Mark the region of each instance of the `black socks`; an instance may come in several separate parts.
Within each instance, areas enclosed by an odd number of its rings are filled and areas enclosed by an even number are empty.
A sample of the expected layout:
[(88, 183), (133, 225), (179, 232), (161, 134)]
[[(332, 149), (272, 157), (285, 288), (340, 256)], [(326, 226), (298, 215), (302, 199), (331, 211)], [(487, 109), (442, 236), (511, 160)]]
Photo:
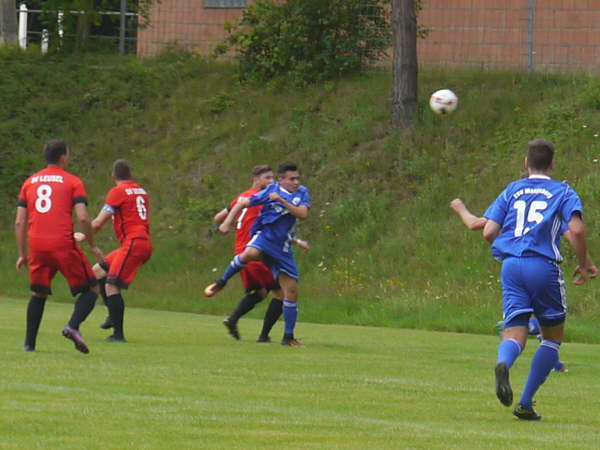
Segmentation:
[(25, 350), (30, 351), (35, 349), (37, 335), (43, 314), (46, 300), (46, 297), (43, 298), (32, 296), (29, 301), (27, 309), (26, 320), (26, 327)]
[(124, 311), (125, 307), (123, 299), (120, 293), (116, 293), (107, 297), (106, 301), (109, 312), (110, 319), (111, 319), (115, 337), (122, 338), (124, 337), (123, 332), (123, 327)]
[(72, 316), (68, 324), (72, 329), (78, 330), (81, 323), (84, 321), (94, 308), (97, 297), (96, 293), (90, 290), (84, 292), (77, 298)]
[(263, 322), (263, 327), (260, 336), (263, 337), (268, 337), (269, 334), (272, 328), (282, 314), (283, 308), (283, 303), (281, 299), (272, 298), (268, 308), (265, 314)]

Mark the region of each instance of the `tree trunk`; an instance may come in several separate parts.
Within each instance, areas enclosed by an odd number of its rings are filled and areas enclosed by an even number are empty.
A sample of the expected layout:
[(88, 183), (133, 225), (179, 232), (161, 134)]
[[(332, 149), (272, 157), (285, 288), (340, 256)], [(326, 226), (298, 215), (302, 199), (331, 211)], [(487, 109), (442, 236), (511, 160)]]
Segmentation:
[(393, 69), (394, 81), (392, 97), (392, 115), (391, 122), (393, 126), (405, 129), (409, 127), (415, 115), (417, 103), (417, 77), (418, 73), (417, 52), (417, 26), (415, 4), (414, 0), (392, 0), (393, 48), (394, 46)]
[(76, 35), (76, 51), (85, 51), (88, 46), (92, 23), (92, 11), (94, 7), (94, 0), (82, 0), (81, 3), (83, 14), (79, 14), (77, 18)]
[(17, 44), (17, 35), (16, 4), (15, 0), (0, 0), (0, 44)]

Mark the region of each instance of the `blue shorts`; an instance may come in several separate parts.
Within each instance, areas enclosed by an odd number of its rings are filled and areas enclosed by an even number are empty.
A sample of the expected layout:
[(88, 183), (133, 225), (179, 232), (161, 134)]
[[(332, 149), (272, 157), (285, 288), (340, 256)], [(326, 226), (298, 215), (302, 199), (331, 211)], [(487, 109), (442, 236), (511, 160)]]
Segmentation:
[(291, 248), (291, 243), (287, 240), (284, 242), (276, 242), (269, 238), (269, 232), (259, 231), (251, 239), (247, 246), (255, 248), (259, 250), (263, 253), (263, 261), (269, 268), (273, 274), (273, 278), (277, 280), (280, 273), (284, 273), (297, 281), (299, 280), (299, 275), (296, 263), (293, 257), (293, 252)]
[(524, 315), (528, 318), (533, 312), (543, 326), (557, 325), (562, 322), (566, 316), (566, 295), (563, 275), (559, 265), (555, 262), (543, 257), (532, 256), (530, 257), (511, 257), (504, 260), (502, 264), (501, 279), (503, 291), (503, 316), (505, 323), (505, 327), (511, 326), (511, 321), (519, 316)]

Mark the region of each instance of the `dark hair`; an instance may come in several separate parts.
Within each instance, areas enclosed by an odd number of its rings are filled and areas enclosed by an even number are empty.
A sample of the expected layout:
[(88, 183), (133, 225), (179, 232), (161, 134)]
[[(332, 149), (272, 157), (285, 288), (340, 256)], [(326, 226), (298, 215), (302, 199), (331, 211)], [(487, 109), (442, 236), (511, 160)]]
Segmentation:
[(277, 173), (279, 176), (283, 176), (286, 172), (291, 171), (298, 171), (298, 168), (296, 164), (290, 163), (283, 163), (278, 166)]
[(44, 156), (46, 160), (49, 164), (55, 164), (59, 162), (61, 156), (67, 154), (68, 149), (68, 145), (66, 141), (55, 139), (57, 140), (51, 140), (46, 143), (43, 150)]
[(117, 159), (114, 163), (112, 173), (114, 177), (118, 180), (129, 180), (132, 178), (131, 171), (129, 164), (126, 159)]
[(551, 167), (555, 150), (553, 143), (547, 140), (541, 139), (536, 139), (529, 142), (528, 145), (527, 161), (530, 168), (536, 170), (547, 170)]
[(263, 174), (268, 172), (272, 172), (272, 168), (268, 165), (257, 165), (253, 167), (252, 171), (252, 175), (253, 177), (257, 177)]

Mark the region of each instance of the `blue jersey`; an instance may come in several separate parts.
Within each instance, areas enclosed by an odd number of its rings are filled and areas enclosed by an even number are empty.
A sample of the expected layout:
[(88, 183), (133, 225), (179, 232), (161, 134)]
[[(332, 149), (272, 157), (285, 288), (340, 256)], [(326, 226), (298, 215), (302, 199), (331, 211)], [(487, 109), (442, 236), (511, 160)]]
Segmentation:
[(575, 191), (566, 183), (554, 180), (544, 175), (531, 175), (530, 177), (513, 182), (504, 190), (485, 212), (484, 217), (498, 223), (502, 229), (492, 245), (492, 255), (501, 260), (511, 256), (542, 256), (559, 263), (563, 260), (560, 251), (560, 237), (568, 228), (568, 223), (574, 213), (582, 213), (583, 209), (581, 201)]
[(264, 205), (259, 216), (252, 228), (251, 232), (254, 236), (255, 232), (268, 230), (268, 234), (274, 241), (282, 243), (290, 240), (294, 236), (296, 223), (298, 219), (289, 213), (289, 211), (279, 202), (270, 200), (269, 195), (275, 192), (279, 194), (282, 198), (295, 206), (306, 206), (310, 208), (310, 195), (308, 189), (301, 185), (298, 190), (292, 193), (281, 187), (280, 183), (276, 182), (271, 184), (261, 191), (250, 197), (250, 207), (260, 205)]

